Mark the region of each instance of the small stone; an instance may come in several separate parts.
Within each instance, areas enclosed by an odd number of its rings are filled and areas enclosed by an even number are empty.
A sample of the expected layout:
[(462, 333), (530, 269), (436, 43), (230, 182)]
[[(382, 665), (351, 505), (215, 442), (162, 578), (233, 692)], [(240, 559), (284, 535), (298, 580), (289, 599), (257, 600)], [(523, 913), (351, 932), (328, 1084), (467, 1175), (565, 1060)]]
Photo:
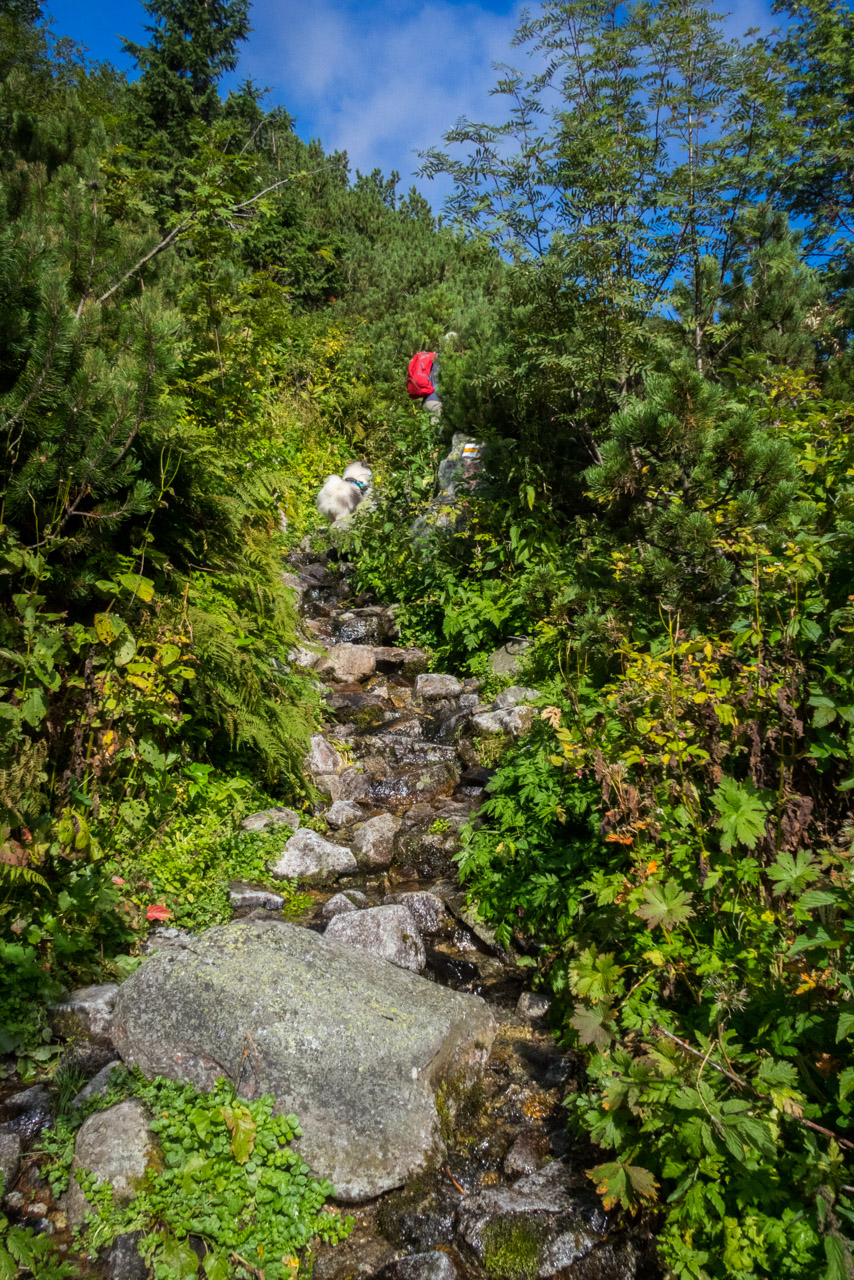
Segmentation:
[(327, 939), (354, 946), (380, 957), (401, 968), (419, 972), (426, 966), (426, 955), (417, 925), (411, 913), (402, 905), (373, 907), (356, 913), (336, 916), (330, 923), (324, 935)]
[(450, 698), (455, 698), (461, 693), (463, 688), (462, 684), (457, 678), (447, 674), (431, 673), (417, 675), (415, 686), (415, 696), (427, 700)]
[(148, 1113), (138, 1100), (130, 1099), (106, 1110), (94, 1114), (85, 1121), (78, 1132), (68, 1191), (64, 1199), (64, 1206), (71, 1226), (80, 1225), (89, 1205), (74, 1175), (78, 1169), (91, 1172), (98, 1182), (108, 1182), (112, 1185), (114, 1202), (122, 1207), (132, 1200), (140, 1181), (157, 1156), (155, 1141), (150, 1129)]
[(48, 1206), (46, 1202), (40, 1201), (35, 1201), (30, 1203), (27, 1210), (28, 1216), (39, 1218), (43, 1218), (48, 1213)]
[(548, 1138), (543, 1132), (531, 1130), (522, 1132), (514, 1141), (504, 1161), (504, 1171), (509, 1176), (532, 1174), (545, 1163), (549, 1150)]
[(435, 933), (447, 918), (444, 904), (440, 898), (429, 892), (411, 891), (386, 896), (382, 905), (401, 905), (408, 908), (422, 933)]
[(518, 686), (513, 686), (499, 693), (493, 703), (493, 709), (497, 710), (512, 709), (520, 704), (534, 701), (541, 696), (539, 690)]
[(551, 1007), (551, 1001), (541, 994), (525, 991), (520, 996), (517, 1002), (516, 1009), (517, 1015), (531, 1021), (535, 1021), (545, 1017)]
[(321, 652), (313, 651), (302, 645), (298, 645), (289, 650), (288, 655), (288, 660), (295, 666), (304, 670), (311, 670), (316, 667), (323, 655)]
[(7, 1190), (11, 1188), (18, 1177), (21, 1157), (21, 1139), (17, 1133), (0, 1132), (0, 1176), (2, 1176), (3, 1185)]
[(311, 880), (335, 879), (339, 875), (353, 874), (358, 868), (350, 848), (328, 841), (312, 830), (303, 828), (289, 839), (279, 859), (270, 865), (271, 875), (284, 879)]
[(24, 1194), (19, 1191), (11, 1191), (4, 1196), (3, 1201), (3, 1206), (14, 1212), (21, 1212), (24, 1208), (26, 1201)]
[(321, 917), (329, 921), (339, 915), (355, 912), (368, 906), (369, 899), (363, 894), (357, 891), (345, 891), (335, 895), (326, 902), (321, 909)]
[(139, 1254), (138, 1245), (145, 1233), (140, 1231), (122, 1234), (115, 1239), (105, 1255), (106, 1273), (110, 1280), (146, 1280), (150, 1273), (147, 1265)]
[(358, 682), (373, 674), (376, 668), (376, 661), (374, 651), (370, 646), (344, 643), (331, 646), (328, 654), (315, 666), (318, 673), (331, 678), (338, 683)]
[(286, 825), (295, 832), (300, 826), (301, 818), (299, 814), (291, 808), (283, 807), (273, 807), (249, 815), (242, 820), (240, 826), (243, 831), (252, 832), (258, 832), (270, 827), (278, 825)]
[(104, 983), (74, 990), (65, 1001), (51, 1006), (50, 1011), (51, 1024), (56, 1032), (72, 1040), (82, 1039), (96, 1044), (111, 1045), (110, 1029), (118, 988), (116, 983)]
[(313, 775), (336, 774), (343, 768), (344, 761), (336, 749), (321, 734), (314, 734), (310, 740), (310, 749), (305, 762), (306, 771)]
[(451, 1260), (444, 1252), (432, 1252), (412, 1254), (387, 1264), (376, 1274), (374, 1280), (456, 1280), (457, 1270)]
[(394, 838), (401, 825), (401, 819), (389, 813), (385, 813), (367, 821), (356, 828), (352, 840), (353, 849), (360, 864), (370, 867), (386, 867), (390, 865), (393, 855)]
[(516, 674), (526, 653), (531, 647), (533, 642), (526, 638), (517, 638), (508, 641), (491, 655), (489, 660), (492, 671), (499, 676), (512, 676)]
[(71, 1105), (74, 1109), (78, 1109), (92, 1098), (106, 1095), (110, 1086), (110, 1077), (114, 1070), (124, 1071), (123, 1064), (120, 1059), (115, 1059), (102, 1068), (75, 1096), (72, 1100)]
[(472, 711), (481, 706), (480, 700), (477, 693), (464, 693), (460, 695), (458, 706), (461, 711)]
[(357, 804), (352, 801), (338, 800), (333, 803), (324, 815), (327, 824), (335, 828), (339, 828), (357, 820), (362, 816), (362, 812)]
[(279, 895), (271, 891), (253, 886), (242, 881), (231, 881), (228, 887), (230, 904), (237, 910), (281, 910), (284, 905), (284, 899)]

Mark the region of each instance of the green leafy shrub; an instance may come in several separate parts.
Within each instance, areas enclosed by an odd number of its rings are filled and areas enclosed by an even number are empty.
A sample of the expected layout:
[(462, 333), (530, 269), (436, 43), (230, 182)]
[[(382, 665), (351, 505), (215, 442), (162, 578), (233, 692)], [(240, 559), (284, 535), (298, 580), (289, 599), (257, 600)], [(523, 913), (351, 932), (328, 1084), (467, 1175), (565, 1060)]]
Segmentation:
[[(81, 1185), (98, 1208), (86, 1218), (85, 1237), (100, 1249), (124, 1231), (143, 1231), (141, 1250), (159, 1280), (180, 1280), (200, 1274), (211, 1280), (248, 1280), (262, 1270), (267, 1280), (288, 1280), (296, 1275), (313, 1239), (334, 1242), (348, 1234), (352, 1223), (324, 1205), (334, 1191), (330, 1183), (314, 1179), (302, 1159), (287, 1145), (301, 1133), (296, 1116), (273, 1115), (273, 1099), (266, 1095), (254, 1101), (239, 1100), (232, 1086), (221, 1081), (211, 1094), (202, 1095), (191, 1087), (134, 1077), (129, 1087), (154, 1115), (152, 1127), (161, 1143), (164, 1168), (149, 1172), (137, 1196), (125, 1210), (113, 1206), (110, 1186), (96, 1187), (91, 1176), (81, 1175)], [(191, 1236), (202, 1242), (202, 1262), (188, 1242)]]

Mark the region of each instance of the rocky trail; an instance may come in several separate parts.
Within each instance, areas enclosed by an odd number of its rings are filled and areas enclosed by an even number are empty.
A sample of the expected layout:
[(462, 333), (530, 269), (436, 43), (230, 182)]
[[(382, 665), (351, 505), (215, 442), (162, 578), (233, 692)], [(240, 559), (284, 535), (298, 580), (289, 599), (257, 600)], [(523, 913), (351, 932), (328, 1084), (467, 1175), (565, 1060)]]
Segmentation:
[[(477, 742), (523, 734), (531, 724), (535, 691), (514, 687), (483, 705), (477, 682), (429, 672), (423, 652), (398, 646), (394, 610), (351, 595), (349, 565), (304, 550), (293, 555), (287, 580), (298, 596), (305, 637), (292, 659), (323, 682), (326, 721), (312, 741), (306, 767), (324, 800), (310, 826), (291, 809), (272, 809), (245, 819), (247, 829), (283, 827), (282, 848), (265, 885), (231, 884), (234, 921), (196, 935), (163, 928), (149, 938), (150, 956), (124, 984), (85, 989), (55, 1011), (57, 1025), (73, 1033), (97, 1091), (114, 1061), (207, 1088), (226, 1075), (248, 1099), (268, 1091), (303, 1123), (302, 1154), (316, 1172), (331, 1179), (356, 1224), (348, 1240), (315, 1250), (316, 1280), (455, 1280), (644, 1280), (658, 1275), (648, 1235), (605, 1213), (584, 1171), (588, 1155), (567, 1134), (563, 1101), (575, 1088), (573, 1058), (559, 1050), (546, 1025), (547, 1001), (527, 989), (524, 970), (466, 905), (453, 865), (461, 828), (482, 804), (490, 772), (481, 764)], [(52, 1118), (49, 1095), (39, 1087), (7, 1096), (0, 1106), (0, 1166), (6, 1174), (6, 1206), (18, 1217), (62, 1238), (87, 1207), (77, 1186), (56, 1203), (26, 1149)], [(91, 1116), (79, 1130), (75, 1161), (128, 1197), (151, 1156), (152, 1137), (142, 1105), (132, 1100)], [(102, 1280), (140, 1280), (148, 1274), (131, 1241), (124, 1239), (92, 1267)], [(296, 880), (310, 894), (312, 907), (295, 923), (282, 919), (281, 879)]]

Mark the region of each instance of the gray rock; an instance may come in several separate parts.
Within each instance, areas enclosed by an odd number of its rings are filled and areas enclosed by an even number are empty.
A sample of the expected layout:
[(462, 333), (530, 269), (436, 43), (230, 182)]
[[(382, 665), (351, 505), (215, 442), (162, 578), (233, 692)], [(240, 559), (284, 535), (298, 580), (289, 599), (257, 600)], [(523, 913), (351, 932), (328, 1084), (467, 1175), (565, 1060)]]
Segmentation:
[(350, 766), (338, 774), (330, 774), (314, 777), (315, 784), (332, 802), (369, 800), (371, 793), (371, 780), (358, 766)]
[(509, 1176), (527, 1175), (536, 1171), (544, 1164), (548, 1156), (549, 1144), (547, 1135), (541, 1131), (527, 1130), (519, 1134), (513, 1143), (504, 1161), (504, 1171)]
[(310, 740), (310, 749), (305, 761), (306, 771), (312, 775), (337, 774), (343, 767), (344, 761), (336, 749), (320, 734), (314, 734)]
[(360, 950), (286, 923), (269, 920), (245, 920), (205, 931), (182, 952), (152, 956), (121, 985), (113, 1029), (122, 1058), (149, 1077), (159, 1074), (209, 1090), (223, 1074), (247, 1097), (272, 1092), (280, 1111), (298, 1114), (302, 1128), (301, 1153), (317, 1173), (333, 1181), (339, 1196), (352, 1202), (371, 1198), (404, 1183), (440, 1145), (434, 1092), (444, 1080), (470, 1080), (485, 1064), (497, 1027), (487, 1006), (480, 998), (448, 990)]
[(388, 895), (384, 899), (383, 905), (402, 905), (410, 911), (422, 933), (435, 933), (447, 918), (443, 901), (431, 892), (411, 891)]
[(324, 814), (327, 824), (335, 828), (341, 827), (360, 818), (363, 814), (358, 805), (354, 801), (336, 800)]
[(108, 1280), (146, 1280), (150, 1273), (147, 1265), (139, 1254), (138, 1245), (145, 1233), (140, 1231), (122, 1234), (115, 1239), (105, 1255), (104, 1260)]
[(355, 829), (352, 839), (352, 847), (360, 865), (371, 867), (387, 867), (392, 863), (394, 838), (401, 825), (401, 819), (389, 813), (383, 813), (362, 824)]
[(91, 1099), (95, 1097), (103, 1096), (107, 1093), (110, 1086), (110, 1077), (114, 1070), (123, 1071), (123, 1063), (118, 1059), (114, 1059), (99, 1071), (75, 1096), (72, 1100), (71, 1105), (74, 1109), (78, 1109)]
[(3, 1101), (3, 1107), (15, 1116), (34, 1111), (52, 1111), (52, 1102), (50, 1093), (44, 1085), (36, 1085), (8, 1096)]
[(536, 711), (532, 707), (524, 705), (507, 709), (476, 713), (470, 718), (475, 732), (485, 736), (505, 735), (519, 738), (528, 732), (536, 716)]
[(543, 1280), (567, 1274), (568, 1268), (591, 1252), (603, 1240), (608, 1220), (593, 1191), (569, 1189), (569, 1173), (560, 1162), (553, 1162), (541, 1170), (522, 1178), (514, 1186), (487, 1190), (467, 1196), (460, 1203), (457, 1213), (458, 1238), (496, 1280), (517, 1280), (520, 1273)]
[(515, 675), (519, 671), (527, 651), (531, 648), (533, 643), (530, 639), (513, 637), (490, 656), (490, 663), (493, 673), (503, 677)]
[(271, 891), (240, 881), (230, 881), (228, 888), (230, 904), (237, 910), (281, 910), (284, 905), (283, 897)]
[(311, 670), (316, 667), (323, 655), (322, 652), (312, 650), (303, 645), (298, 645), (289, 650), (288, 655), (288, 660), (295, 666), (304, 670)]
[(5, 1190), (10, 1191), (16, 1181), (20, 1169), (21, 1155), (21, 1140), (18, 1133), (0, 1132), (0, 1176)]
[(111, 1044), (110, 1027), (118, 986), (114, 983), (105, 983), (74, 990), (65, 1001), (51, 1006), (50, 1011), (51, 1024), (56, 1033), (72, 1040), (84, 1040), (95, 1044), (107, 1046)]
[(443, 1252), (436, 1251), (412, 1254), (389, 1263), (377, 1273), (376, 1280), (456, 1280), (457, 1270), (449, 1257)]
[(289, 839), (279, 859), (270, 865), (270, 873), (277, 878), (301, 880), (332, 880), (341, 875), (353, 874), (357, 869), (357, 864), (350, 849), (326, 840), (314, 831), (304, 827)]
[(180, 949), (194, 936), (192, 931), (175, 927), (152, 929), (142, 947), (143, 954), (148, 955), (159, 950)]
[(138, 1099), (130, 1099), (106, 1110), (97, 1112), (84, 1121), (77, 1135), (68, 1191), (63, 1199), (70, 1226), (82, 1224), (85, 1212), (91, 1208), (75, 1178), (76, 1170), (89, 1171), (99, 1182), (109, 1182), (113, 1188), (114, 1202), (120, 1206), (130, 1203), (146, 1171), (159, 1158), (156, 1141), (150, 1129), (149, 1116)]
[(297, 812), (290, 808), (277, 806), (248, 815), (240, 822), (241, 829), (248, 832), (258, 832), (270, 827), (278, 825), (288, 825), (294, 832), (300, 827), (301, 817)]
[(331, 920), (340, 914), (345, 914), (360, 910), (368, 906), (369, 900), (366, 895), (358, 891), (345, 891), (336, 894), (325, 903), (321, 909), (321, 915), (324, 920)]
[(495, 699), (492, 705), (494, 710), (512, 709), (521, 704), (535, 701), (540, 695), (539, 690), (518, 686), (513, 686), (502, 691)]
[(356, 912), (339, 915), (330, 922), (324, 937), (351, 946), (360, 948), (401, 968), (419, 972), (426, 966), (426, 955), (416, 921), (406, 907), (398, 905), (384, 905)]
[(456, 698), (463, 690), (462, 683), (453, 675), (435, 673), (419, 674), (416, 679), (415, 690), (415, 696), (425, 700)]
[(374, 650), (369, 646), (345, 643), (332, 645), (328, 653), (316, 666), (318, 674), (325, 676), (338, 683), (358, 682), (373, 674), (376, 669), (376, 660)]
[(526, 991), (519, 996), (516, 1007), (516, 1013), (523, 1018), (534, 1021), (544, 1018), (551, 1006), (550, 999), (540, 994)]

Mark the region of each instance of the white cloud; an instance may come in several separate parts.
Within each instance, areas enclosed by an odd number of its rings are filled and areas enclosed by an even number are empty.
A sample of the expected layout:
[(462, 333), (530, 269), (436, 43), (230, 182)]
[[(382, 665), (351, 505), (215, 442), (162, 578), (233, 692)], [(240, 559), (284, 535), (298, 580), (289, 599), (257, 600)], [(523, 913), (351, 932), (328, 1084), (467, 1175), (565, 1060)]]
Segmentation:
[(398, 169), (406, 187), (419, 163), (414, 151), (440, 144), (444, 132), (463, 114), (481, 120), (495, 113), (488, 93), (496, 77), (491, 63), (510, 59), (510, 42), (517, 22), (518, 7), (505, 16), (487, 11), (478, 4), (439, 0), (418, 7), (388, 0), (359, 15), (339, 0), (320, 0), (312, 4), (283, 0), (257, 0), (253, 9), (254, 31), (240, 69), (261, 83), (275, 87), (277, 99), (298, 116), (298, 132), (320, 137), (325, 147), (347, 150), (353, 170)]

